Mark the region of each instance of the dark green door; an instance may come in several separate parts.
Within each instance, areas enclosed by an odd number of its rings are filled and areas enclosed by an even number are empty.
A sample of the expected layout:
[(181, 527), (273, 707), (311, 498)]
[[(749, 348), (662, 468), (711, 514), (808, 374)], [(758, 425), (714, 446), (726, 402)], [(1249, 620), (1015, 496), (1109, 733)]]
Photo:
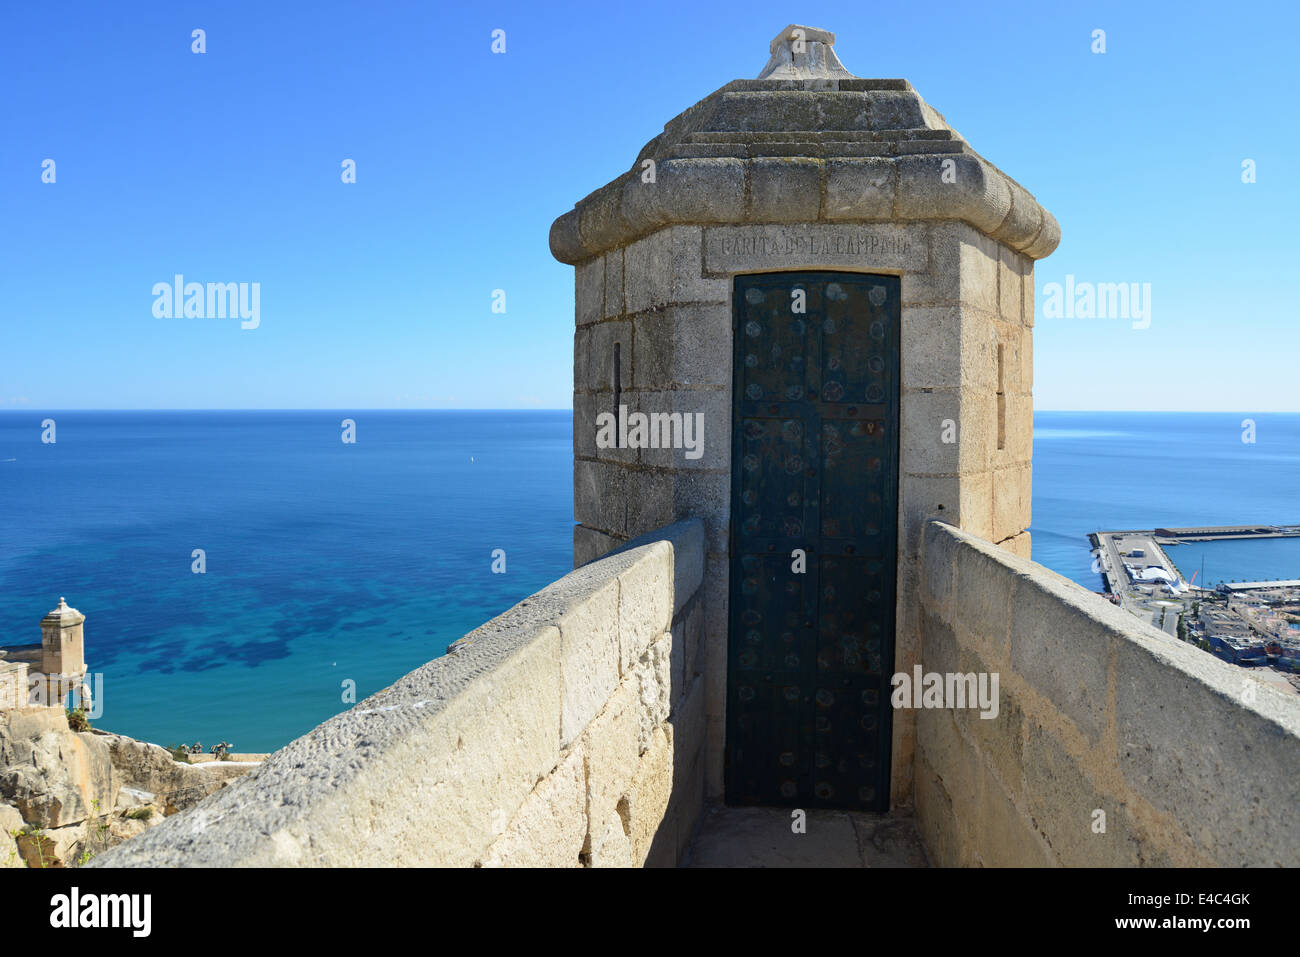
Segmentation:
[(889, 796), (890, 698), (895, 614), (900, 330), (900, 279), (894, 276), (825, 272), (744, 275), (735, 280), (732, 493), (728, 667), (726, 793), (728, 803), (886, 810)]

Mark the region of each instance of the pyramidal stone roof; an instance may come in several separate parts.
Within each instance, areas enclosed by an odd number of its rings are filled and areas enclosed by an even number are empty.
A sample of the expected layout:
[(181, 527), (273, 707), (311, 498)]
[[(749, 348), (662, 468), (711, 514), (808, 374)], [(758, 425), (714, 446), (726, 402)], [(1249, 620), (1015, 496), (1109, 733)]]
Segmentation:
[(834, 33), (791, 24), (770, 43), (770, 59), (757, 80), (734, 80), (674, 118), (640, 152), (632, 169), (588, 196), (554, 222), (550, 236), (551, 253), (560, 261), (575, 265), (669, 225), (805, 222), (858, 223), (912, 220), (960, 220), (1033, 259), (1043, 259), (1057, 247), (1061, 235), (1056, 220), (1022, 186), (982, 157), (904, 79), (861, 79), (847, 72), (834, 53)]
[(75, 624), (85, 620), (85, 616), (81, 614), (78, 610), (67, 605), (64, 598), (60, 597), (58, 606), (50, 612), (42, 619), (42, 623), (70, 623)]

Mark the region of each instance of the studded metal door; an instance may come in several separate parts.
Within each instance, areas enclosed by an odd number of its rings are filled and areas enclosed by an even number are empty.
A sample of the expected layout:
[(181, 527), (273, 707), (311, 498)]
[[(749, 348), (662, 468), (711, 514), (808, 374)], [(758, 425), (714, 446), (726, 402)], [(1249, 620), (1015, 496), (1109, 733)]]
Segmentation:
[(890, 698), (895, 613), (900, 325), (899, 277), (829, 272), (744, 275), (735, 280), (732, 493), (727, 711), (726, 797), (729, 803), (886, 810), (889, 796)]

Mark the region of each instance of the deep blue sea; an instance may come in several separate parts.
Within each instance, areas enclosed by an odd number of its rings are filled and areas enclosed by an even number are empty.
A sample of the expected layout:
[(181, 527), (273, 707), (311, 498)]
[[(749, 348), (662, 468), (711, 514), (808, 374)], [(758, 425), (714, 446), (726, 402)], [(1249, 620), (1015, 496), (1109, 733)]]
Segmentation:
[[(1249, 524), (1300, 525), (1300, 414), (1039, 412), (1035, 414), (1032, 533), (1033, 559), (1093, 590), (1102, 589), (1101, 575), (1094, 572), (1086, 534), (1097, 530)], [(1300, 578), (1300, 538), (1249, 541), (1232, 540), (1169, 548), (1169, 555), (1187, 577), (1199, 571), (1204, 556), (1206, 581)], [(1253, 435), (1243, 421), (1253, 421)]]
[[(63, 596), (86, 615), (87, 662), (104, 675), (102, 727), (161, 743), (229, 740), (239, 751), (271, 751), (343, 709), (342, 683), (355, 680), (357, 701), (445, 650), (449, 643), (571, 568), (571, 413), (567, 412), (5, 412), (0, 412), (0, 644), (39, 642), (39, 620)], [(1241, 442), (1243, 414), (1037, 413), (1032, 527), (1034, 558), (1091, 589), (1099, 588), (1085, 535), (1098, 529), (1211, 524), (1300, 524), (1300, 415), (1254, 414), (1256, 443)], [(1207, 579), (1300, 577), (1300, 540), (1205, 545)], [(40, 421), (55, 418), (57, 442), (42, 444)], [(356, 419), (357, 443), (341, 442), (343, 418)], [(505, 550), (506, 573), (492, 573), (493, 549)], [(206, 552), (206, 573), (193, 574), (193, 549)]]
[[(224, 738), (243, 751), (276, 749), (344, 708), (342, 682), (355, 680), (357, 701), (446, 650), (447, 644), (572, 568), (571, 414), (567, 412), (311, 412), (124, 412), (0, 413), (0, 643), (39, 642), (39, 619), (64, 597), (84, 614), (88, 664), (103, 675), (103, 715), (95, 725), (166, 745), (201, 740), (206, 747)], [(56, 444), (41, 444), (40, 420), (55, 419)], [(356, 444), (342, 443), (343, 418), (356, 420)], [(192, 573), (193, 549), (206, 552), (206, 573)], [(505, 574), (492, 573), (493, 550), (505, 551)]]

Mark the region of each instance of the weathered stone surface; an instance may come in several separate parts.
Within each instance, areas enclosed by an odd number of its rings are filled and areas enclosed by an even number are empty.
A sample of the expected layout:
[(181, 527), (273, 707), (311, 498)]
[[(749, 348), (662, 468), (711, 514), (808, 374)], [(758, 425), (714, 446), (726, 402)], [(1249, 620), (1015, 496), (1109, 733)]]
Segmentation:
[(620, 545), (622, 540), (593, 529), (580, 525), (574, 525), (574, 567), (580, 567), (603, 556)]
[[(959, 447), (960, 471), (986, 473), (994, 466), (997, 458), (998, 424), (998, 401), (993, 389), (966, 389), (961, 391), (961, 413)], [(987, 539), (992, 535), (991, 490), (989, 486), (986, 502), (990, 511), (986, 521), (975, 534)], [(964, 521), (961, 527), (975, 529)]]
[(710, 555), (706, 561), (705, 577), (702, 586), (704, 609), (700, 654), (702, 665), (701, 669), (706, 678), (706, 711), (709, 716), (721, 717), (725, 715), (727, 647), (728, 636), (729, 578), (729, 565), (725, 557)]
[(963, 360), (963, 332), (972, 325), (963, 322), (959, 304), (941, 306), (923, 306), (903, 308), (901, 319), (901, 357), (902, 387), (906, 392), (922, 388), (954, 390), (974, 381), (975, 370), (966, 370)]
[(575, 268), (575, 305), (577, 324), (581, 326), (598, 321), (603, 315), (604, 265), (602, 260), (598, 259)]
[[(674, 779), (673, 793), (660, 836), (666, 841), (668, 837), (667, 828), (671, 826), (674, 839), (675, 863), (681, 865), (688, 855), (692, 840), (697, 831), (704, 807), (704, 760), (702, 749), (694, 761), (684, 766), (675, 759), (673, 771)], [(678, 750), (674, 737), (674, 751)]]
[(976, 814), (981, 837), (977, 851), (980, 863), (986, 867), (1044, 867), (1054, 863), (1049, 850), (1042, 838), (1031, 825), (1028, 817), (1016, 806), (986, 765)]
[[(719, 388), (693, 388), (641, 394), (639, 408), (647, 414), (662, 416), (655, 420), (661, 423), (659, 448), (641, 448), (641, 463), (652, 467), (684, 471), (729, 469), (731, 446), (731, 400), (729, 392)], [(663, 423), (681, 419), (680, 432), (669, 431), (674, 435), (673, 442), (662, 442)], [(688, 421), (691, 428), (691, 447), (687, 448), (685, 428)]]
[(626, 468), (615, 463), (578, 460), (574, 462), (574, 515), (578, 522), (585, 526), (612, 536), (625, 536), (626, 518), (626, 501), (624, 493), (627, 480)]
[(900, 470), (910, 473), (944, 475), (962, 472), (963, 449), (970, 447), (959, 426), (962, 418), (961, 395), (958, 391), (907, 391), (903, 396), (900, 430)]
[(815, 221), (820, 213), (822, 164), (814, 159), (803, 157), (769, 157), (755, 159), (749, 163), (749, 202), (745, 217), (750, 221), (783, 222)]
[[(653, 731), (642, 754), (625, 798), (633, 865), (644, 866), (650, 862), (652, 848), (667, 811), (673, 788), (672, 744), (664, 728), (660, 727)], [(671, 847), (675, 842), (674, 834), (667, 842)], [(655, 866), (665, 863), (662, 859), (650, 865)]]
[(1044, 219), (1049, 215), (1022, 186), (1008, 178), (1007, 182), (1011, 197), (1011, 208), (1006, 218), (1002, 221), (997, 230), (997, 239), (1014, 249), (1023, 250), (1030, 247), (1037, 238), (1044, 227)]
[(581, 857), (587, 833), (585, 761), (579, 747), (567, 751), (554, 771), (545, 777), (525, 800), (513, 819), (488, 851), (481, 863), (486, 867), (577, 867), (582, 865)]
[[(553, 255), (567, 263), (582, 263), (672, 224), (760, 223), (846, 219), (865, 221), (884, 218), (963, 221), (1033, 258), (1049, 255), (1060, 239), (1056, 221), (1020, 186), (977, 154), (906, 81), (857, 79), (826, 67), (834, 54), (827, 43), (809, 42), (803, 52), (777, 51), (761, 80), (731, 82), (672, 120), (641, 151), (632, 169), (587, 197), (552, 225), (550, 244)], [(656, 175), (646, 182), (650, 162)]]
[(625, 251), (625, 287), (626, 309), (628, 313), (639, 313), (675, 304), (708, 303), (725, 303), (729, 301), (730, 281), (706, 277), (701, 272), (702, 229), (697, 226), (675, 226), (660, 230), (628, 246)]
[(614, 345), (619, 344), (619, 355), (622, 366), (622, 387), (626, 388), (631, 382), (634, 362), (632, 324), (626, 321), (612, 320), (577, 326), (575, 333), (574, 362), (574, 376), (575, 388), (612, 394), (614, 371)]
[[(1027, 476), (1032, 458), (1033, 434), (1033, 398), (1028, 392), (1008, 394), (1005, 399), (1006, 407), (1006, 428), (1005, 457), (1008, 462), (1023, 463)], [(1028, 508), (1030, 503), (1027, 499), (1024, 513), (1028, 517)]]
[(904, 554), (915, 554), (919, 552), (922, 534), (930, 521), (935, 520), (959, 525), (961, 518), (961, 496), (962, 484), (959, 476), (926, 476), (903, 472), (900, 476), (900, 507), (903, 519), (900, 549)]
[(1031, 558), (1031, 534), (1026, 531), (1004, 541), (997, 543), (999, 547), (1007, 550), (1018, 557), (1027, 560)]
[(639, 720), (638, 747), (642, 754), (648, 748), (653, 734), (667, 717), (671, 706), (671, 665), (672, 635), (667, 631), (645, 651), (631, 673), (637, 687)]
[(560, 630), (561, 717), (560, 746), (567, 747), (602, 708), (620, 679), (619, 656), (619, 581), (606, 575), (598, 567), (577, 570), (534, 596), (545, 607), (544, 618)]
[[(1032, 260), (1042, 259), (1051, 254), (1059, 245), (1061, 234), (1059, 225), (1051, 213), (1043, 209), (1043, 222), (1040, 230), (1036, 237), (1026, 246), (1021, 251)], [(1026, 316), (1032, 319), (1032, 312), (1027, 312)], [(1032, 283), (1029, 284), (1032, 292)]]
[(981, 158), (973, 154), (901, 156), (895, 160), (898, 181), (895, 215), (902, 219), (956, 219), (965, 221), (986, 234), (997, 233), (1011, 208), (1011, 187), (1006, 177)]
[(714, 385), (728, 391), (731, 386), (731, 313), (726, 303), (667, 307), (663, 310), (639, 315), (634, 318), (637, 348), (633, 383), (637, 389), (663, 390)]
[(639, 539), (643, 534), (649, 534), (675, 520), (678, 514), (674, 505), (673, 488), (676, 476), (673, 472), (662, 469), (639, 468), (628, 472), (626, 479), (627, 513), (625, 528), (628, 535)]
[(115, 806), (117, 786), (107, 744), (94, 735), (70, 732), (62, 709), (36, 708), (0, 711), (0, 800), (17, 808), (28, 824), (48, 829), (58, 828), (83, 822), (99, 809), (106, 812)]
[(691, 768), (701, 756), (706, 737), (705, 692), (703, 679), (695, 677), (675, 705), (669, 720), (674, 750), (673, 762), (675, 767), (682, 770)]
[(619, 574), (620, 667), (623, 674), (627, 674), (651, 643), (670, 628), (674, 601), (672, 584), (676, 575), (670, 546), (637, 546), (653, 550), (643, 559)]
[(678, 473), (674, 485), (674, 501), (679, 512), (686, 509), (686, 504), (690, 503), (690, 513), (702, 519), (704, 523), (706, 553), (713, 555), (725, 553), (729, 546), (731, 480), (729, 469), (715, 471), (693, 470)]
[(619, 803), (617, 814), (597, 820), (593, 819), (587, 854), (589, 866), (599, 868), (628, 868), (639, 866), (633, 862), (632, 843), (628, 819), (629, 809), (625, 803)]
[(792, 828), (792, 810), (787, 808), (733, 807), (711, 806), (705, 810), (687, 862), (690, 867), (804, 867), (809, 868), (926, 867), (925, 853), (912, 820), (905, 815), (854, 813), (814, 809), (806, 811), (806, 828), (801, 834)]
[(1036, 290), (1033, 265), (1031, 261), (1025, 268), (1023, 290), (1022, 319), (1025, 329), (1032, 329), (1035, 317), (1035, 300)]
[(812, 78), (853, 77), (839, 61), (834, 51), (835, 35), (831, 32), (801, 25), (790, 24), (773, 39), (769, 48), (771, 57), (759, 75), (759, 79), (777, 79), (800, 80)]
[[(630, 446), (623, 446), (607, 441), (607, 434), (601, 442), (601, 428), (596, 422), (601, 415), (610, 415), (615, 423), (619, 414), (614, 402), (614, 392), (587, 393), (575, 392), (573, 399), (573, 434), (575, 459), (596, 460), (603, 464), (635, 465), (639, 458), (639, 450)], [(628, 414), (636, 409), (636, 395), (629, 396), (623, 393), (620, 397), (620, 405), (628, 406)]]
[(684, 651), (683, 676), (688, 687), (692, 678), (700, 674), (702, 665), (699, 652), (701, 644), (703, 619), (703, 602), (698, 600), (689, 606), (684, 615)]
[(611, 564), (607, 567), (621, 571), (640, 557), (640, 549), (662, 542), (668, 546), (672, 571), (672, 612), (668, 621), (680, 611), (696, 592), (702, 582), (704, 567), (702, 522), (696, 518), (685, 518), (628, 541), (618, 547), (609, 557), (616, 558), (619, 564)]
[(1003, 319), (1020, 324), (1023, 320), (1023, 258), (1013, 250), (1002, 246), (999, 250), (999, 312)]
[(592, 866), (631, 866), (631, 841), (624, 822), (626, 807), (620, 812), (620, 804), (638, 766), (639, 753), (638, 740), (640, 727), (639, 690), (635, 682), (623, 682), (611, 697), (604, 710), (590, 724), (580, 740), (587, 767), (586, 792), (590, 822), (591, 844), (589, 851)]
[(157, 795), (142, 789), (124, 786), (119, 790), (118, 797), (114, 810), (123, 811), (153, 804), (157, 801)]
[(18, 834), (25, 828), (25, 822), (17, 809), (9, 805), (0, 803), (0, 868), (27, 866), (17, 843)]
[(657, 164), (655, 182), (648, 183), (635, 176), (621, 186), (621, 210), (631, 230), (614, 236), (614, 243), (633, 232), (641, 233), (664, 226), (687, 223), (718, 222), (742, 222), (745, 217), (745, 190), (746, 162), (730, 157), (668, 158)]
[(992, 540), (999, 542), (1020, 534), (1031, 523), (1031, 467), (1026, 464), (998, 470), (992, 474), (993, 507)]
[(887, 221), (893, 219), (893, 208), (896, 186), (896, 174), (893, 162), (885, 158), (828, 159), (825, 164), (825, 195), (821, 218), (830, 221)]
[(602, 257), (604, 265), (604, 318), (611, 318), (619, 316), (625, 312), (624, 285), (624, 256), (622, 248), (612, 250)]
[(925, 269), (928, 255), (924, 227), (895, 224), (803, 224), (780, 226), (776, 225), (715, 227), (704, 230), (704, 268), (709, 273), (728, 273), (764, 271), (786, 268), (826, 268), (849, 267), (866, 270), (878, 269), (888, 271)]
[[(1043, 834), (1056, 862), (1068, 866), (1132, 867), (1141, 864), (1140, 846), (1127, 826), (1122, 803), (1103, 793), (1081, 770), (1079, 759), (1069, 753), (1059, 739), (1039, 726), (1029, 728), (1025, 753), (1026, 807)], [(1102, 820), (1094, 816), (1098, 810), (1105, 814), (1104, 831), (1098, 829)]]
[(0, 866), (75, 867), (162, 820), (164, 816), (188, 807), (258, 766), (258, 761), (213, 761), (192, 766), (175, 762), (164, 748), (105, 732), (71, 732), (62, 709), (41, 709), (0, 712), (0, 774), (12, 805), (0, 802), (0, 819), (5, 833), (0, 838)]
[[(990, 661), (1005, 660), (1012, 619), (1008, 611), (1014, 616), (1016, 608), (1012, 603), (1020, 597), (1016, 586), (1022, 582), (1019, 576), (1008, 574), (999, 563), (1000, 555), (993, 545), (971, 536), (964, 542), (976, 544), (974, 548), (960, 548), (955, 552), (954, 599), (954, 620), (963, 639)], [(950, 535), (956, 530), (945, 528)]]
[(986, 540), (993, 537), (992, 510), (992, 477), (987, 471), (973, 471), (962, 475), (959, 502), (959, 520), (958, 525), (961, 529)]
[(1300, 866), (1300, 821), (1292, 811), (1294, 780), (1277, 769), (1300, 767), (1300, 711), (1293, 700), (1272, 688), (1260, 687), (1237, 669), (1134, 620), (1128, 639), (1117, 642), (1115, 714), (1118, 768), (1135, 792), (1173, 820), (1202, 853), (1221, 866)]
[(1300, 762), (1300, 712), (1294, 701), (1267, 687), (1241, 693), (1246, 678), (1232, 667), (1145, 624), (1052, 572), (954, 528), (933, 522), (926, 528), (923, 595), (926, 666), (952, 668), (955, 640), (958, 671), (1000, 670), (1001, 710), (995, 720), (923, 710), (918, 714), (915, 789), (918, 821), (934, 859), (945, 864), (1034, 864), (1042, 852), (1051, 862), (1073, 866), (1292, 865), (1300, 861), (1300, 828), (1288, 812), (1287, 779), (1270, 771)]
[(998, 277), (997, 267), (1000, 247), (968, 224), (959, 222), (933, 223), (928, 230), (929, 261), (926, 265), (903, 274), (901, 291), (904, 308), (911, 305), (936, 305), (961, 303), (982, 310), (990, 316), (996, 316), (999, 306)]
[[(1019, 577), (1015, 587), (1014, 604), (1010, 606), (1011, 658), (1018, 672), (1035, 690), (1044, 695), (1092, 741), (1099, 739), (1105, 724), (1108, 693), (1108, 663), (1115, 638), (1111, 624), (1091, 615), (1085, 607), (1062, 603), (1061, 588), (1027, 577)], [(985, 573), (993, 569), (986, 565)]]
[(105, 744), (118, 781), (129, 782), (129, 789), (138, 794), (142, 792), (148, 795), (148, 799), (142, 798), (136, 803), (150, 804), (157, 803), (171, 809), (170, 813), (190, 808), (231, 780), (253, 771), (259, 764), (230, 761), (187, 764), (174, 760), (170, 752), (160, 746), (120, 735), (106, 734), (95, 737)]

